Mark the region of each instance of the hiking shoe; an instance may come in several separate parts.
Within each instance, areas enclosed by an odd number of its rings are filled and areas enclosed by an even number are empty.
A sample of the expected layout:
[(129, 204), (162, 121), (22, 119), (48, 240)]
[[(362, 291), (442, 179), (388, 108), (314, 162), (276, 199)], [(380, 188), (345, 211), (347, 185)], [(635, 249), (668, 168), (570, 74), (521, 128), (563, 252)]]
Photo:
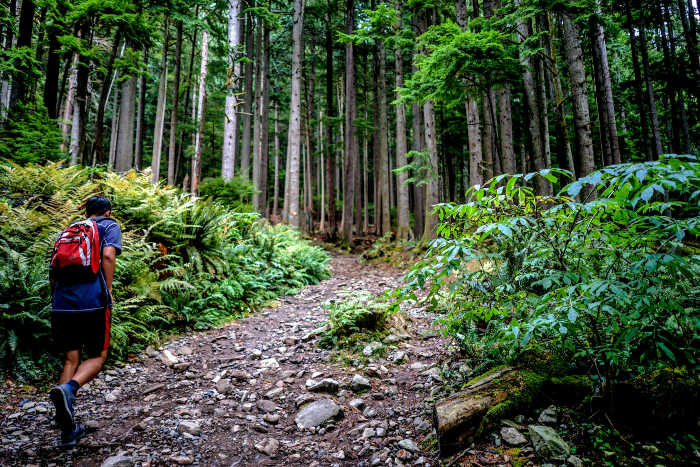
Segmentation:
[(70, 432), (73, 428), (73, 419), (74, 411), (73, 409), (74, 395), (69, 385), (64, 383), (51, 389), (49, 395), (52, 402), (55, 407), (55, 418), (56, 422), (63, 432)]
[(67, 430), (62, 433), (60, 442), (57, 446), (64, 448), (75, 446), (79, 440), (83, 438), (87, 433), (86, 427), (80, 424), (76, 423), (73, 424), (71, 429)]

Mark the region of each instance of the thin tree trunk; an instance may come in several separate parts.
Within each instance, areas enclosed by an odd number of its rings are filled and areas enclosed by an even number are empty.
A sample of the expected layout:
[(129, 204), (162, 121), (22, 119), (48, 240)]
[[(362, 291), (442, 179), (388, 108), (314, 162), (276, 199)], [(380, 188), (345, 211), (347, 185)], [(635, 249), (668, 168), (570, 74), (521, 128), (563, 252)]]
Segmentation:
[(259, 199), (260, 211), (263, 215), (267, 215), (268, 195), (268, 179), (269, 157), (269, 115), (270, 93), (270, 30), (267, 24), (264, 28), (263, 39), (262, 93), (261, 126), (261, 150), (260, 173), (260, 192)]
[(57, 36), (57, 28), (48, 28), (48, 53), (46, 66), (45, 81), (43, 99), (49, 118), (54, 119), (58, 117), (58, 101), (57, 103), (60, 66), (60, 57), (58, 51), (60, 45)]
[(121, 100), (119, 118), (118, 135), (115, 164), (115, 171), (121, 173), (129, 171), (133, 166), (134, 132), (136, 90), (136, 76), (131, 76), (122, 82), (121, 93)]
[[(142, 71), (139, 76), (139, 91), (136, 126), (136, 137), (134, 161), (135, 168), (140, 171), (142, 167), (142, 161), (143, 139), (145, 120), (144, 122), (146, 90), (146, 79), (145, 72)], [(149, 48), (144, 48), (143, 63), (148, 63)]]
[(274, 218), (278, 215), (279, 181), (279, 157), (280, 153), (279, 134), (279, 120), (278, 105), (275, 100), (274, 113), (274, 173), (273, 204), (271, 217)]
[(70, 75), (67, 94), (65, 100), (62, 122), (62, 136), (61, 151), (65, 150), (70, 143), (69, 134), (70, 136), (71, 121), (73, 109), (75, 105), (75, 101), (77, 82), (77, 76), (78, 72), (77, 68), (78, 58), (78, 53), (73, 53), (72, 62), (70, 70)]
[[(409, 188), (406, 183), (407, 177), (406, 171), (402, 171), (397, 174), (397, 239), (406, 239), (411, 237), (409, 207)], [(407, 165), (406, 153), (408, 152), (408, 147), (406, 129), (406, 107), (402, 104), (396, 105), (396, 150), (397, 168), (401, 168)], [(396, 97), (398, 100), (399, 94), (398, 89), (404, 87), (403, 52), (398, 45), (395, 49), (395, 77)], [(396, 27), (396, 32), (400, 33), (403, 28), (401, 5), (401, 0), (394, 0), (394, 6), (396, 10), (398, 21)]]
[(235, 134), (238, 123), (237, 114), (238, 98), (236, 91), (240, 77), (240, 65), (238, 61), (239, 47), (241, 35), (240, 18), (241, 0), (229, 0), (228, 21), (228, 45), (227, 58), (228, 62), (226, 86), (227, 90), (225, 105), (223, 146), (222, 153), (222, 178), (228, 182), (233, 178), (234, 174), (236, 145)]
[[(639, 29), (641, 46), (642, 64), (644, 72), (646, 88), (646, 96), (651, 119), (652, 131), (652, 147), (654, 160), (658, 159), (659, 155), (661, 155), (663, 151), (661, 143), (657, 109), (655, 99), (648, 55), (646, 35), (646, 25), (642, 19)], [(643, 8), (641, 11), (643, 17)]]
[(335, 166), (335, 155), (333, 149), (333, 128), (330, 118), (334, 115), (333, 92), (333, 34), (331, 12), (329, 8), (326, 24), (325, 38), (326, 60), (326, 106), (325, 137), (326, 141), (325, 148), (326, 153), (325, 158), (325, 185), (327, 196), (327, 204), (328, 230), (332, 236), (335, 232), (337, 228), (336, 223), (336, 214), (335, 193), (336, 189)]
[(636, 37), (636, 27), (634, 23), (630, 4), (631, 0), (625, 0), (625, 8), (630, 44), (632, 62), (633, 66), (635, 90), (635, 95), (640, 115), (640, 131), (643, 144), (643, 149), (648, 160), (653, 160), (651, 145), (649, 145), (648, 134), (648, 119), (646, 103), (645, 99), (643, 98), (641, 70), (639, 62), (637, 46), (640, 46)]
[(245, 65), (245, 74), (244, 78), (245, 94), (244, 98), (242, 122), (243, 126), (242, 135), (241, 160), (241, 170), (240, 175), (244, 180), (248, 180), (250, 176), (251, 124), (253, 97), (253, 87), (254, 39), (254, 19), (251, 13), (248, 14), (246, 33), (246, 56), (249, 60)]
[[(97, 163), (101, 163), (105, 161), (103, 140), (104, 130), (104, 116), (106, 107), (112, 87), (116, 82), (118, 72), (113, 72), (113, 68), (121, 40), (121, 29), (118, 29), (115, 34), (109, 59), (107, 64), (99, 99), (96, 116), (95, 129), (95, 142), (93, 146)], [(121, 49), (123, 54), (124, 48)]]
[(183, 25), (182, 20), (177, 20), (176, 25), (176, 38), (175, 61), (173, 88), (173, 99), (170, 117), (170, 124), (168, 158), (167, 181), (169, 185), (175, 185), (176, 167), (176, 154), (178, 138), (177, 123), (178, 125), (179, 95), (181, 72), (181, 63), (183, 32)]
[(209, 38), (208, 31), (204, 28), (202, 40), (201, 59), (197, 112), (197, 120), (199, 127), (196, 136), (194, 154), (192, 160), (191, 193), (196, 196), (199, 188), (201, 173), (201, 167), (204, 126), (206, 95), (206, 81), (208, 60), (209, 48)]
[(287, 223), (300, 228), (299, 209), (299, 177), (301, 134), (301, 97), (302, 63), (302, 43), (305, 0), (294, 0), (292, 63), (291, 89), (290, 93), (291, 97), (288, 136), (288, 158), (287, 175), (289, 188), (287, 197), (288, 209), (285, 213)]
[(437, 224), (437, 216), (432, 213), (434, 205), (438, 204), (439, 200), (438, 171), (438, 160), (437, 137), (436, 135), (434, 105), (432, 100), (427, 100), (423, 105), (423, 110), (425, 126), (425, 139), (427, 147), (430, 173), (426, 184), (425, 205), (425, 215), (424, 230), (422, 238), (424, 242), (434, 238)]
[(262, 118), (263, 108), (262, 95), (264, 83), (264, 79), (262, 71), (262, 62), (263, 58), (262, 49), (262, 24), (259, 24), (255, 32), (255, 43), (254, 100), (253, 131), (253, 144), (252, 179), (254, 185), (255, 191), (252, 197), (252, 204), (254, 208), (264, 216), (264, 212), (260, 207), (261, 171), (262, 155), (261, 150), (262, 128)]
[[(116, 158), (116, 153), (118, 134), (119, 104), (118, 98), (119, 94), (119, 90), (115, 88), (113, 100), (112, 115), (110, 139), (110, 143), (108, 159), (108, 167), (113, 170)], [(119, 77), (118, 71), (115, 75), (115, 81)], [(95, 160), (97, 163), (97, 153), (95, 153)]]
[(511, 91), (509, 86), (505, 86), (497, 91), (498, 95), (499, 117), (501, 132), (501, 154), (503, 162), (502, 167), (504, 173), (513, 174), (516, 172), (515, 152), (514, 154), (513, 139), (512, 114), (511, 107)]
[[(152, 172), (152, 183), (158, 183), (160, 176), (161, 157), (162, 151), (167, 93), (168, 69), (169, 30), (169, 19), (167, 16), (164, 21), (164, 40), (162, 52), (161, 69), (155, 120), (155, 125), (153, 141), (152, 162), (151, 168)], [(194, 180), (192, 180), (192, 185), (194, 188)]]
[[(33, 31), (35, 10), (35, 2), (31, 0), (23, 0), (21, 6), (16, 48), (31, 47)], [(32, 77), (29, 75), (30, 71), (23, 63), (14, 74), (9, 103), (9, 109), (10, 113), (16, 110), (19, 103), (25, 103), (27, 92), (32, 81)]]
[(684, 35), (686, 42), (686, 52), (689, 58), (691, 69), (693, 75), (689, 81), (691, 84), (691, 91), (698, 97), (700, 86), (700, 53), (697, 40), (696, 29), (695, 9), (692, 0), (678, 0), (678, 6)]
[[(349, 246), (353, 244), (353, 208), (355, 197), (354, 189), (355, 167), (356, 138), (354, 128), (355, 115), (354, 114), (356, 95), (355, 81), (354, 48), (352, 42), (347, 42), (345, 48), (345, 100), (345, 132), (344, 141), (345, 145), (344, 156), (345, 160), (344, 175), (343, 212), (343, 237)], [(346, 7), (347, 16), (346, 25), (346, 34), (351, 35), (354, 31), (354, 0), (346, 0)]]
[(386, 82), (386, 60), (384, 44), (381, 39), (378, 43), (379, 72), (378, 79), (378, 88), (379, 114), (378, 122), (379, 150), (378, 160), (379, 170), (377, 183), (380, 190), (380, 194), (381, 208), (380, 212), (381, 218), (379, 234), (380, 236), (391, 232), (390, 205), (390, 189), (388, 167), (388, 142)]
[[(592, 173), (595, 168), (594, 155), (591, 134), (591, 126), (586, 83), (586, 78), (578, 26), (573, 21), (569, 13), (565, 12), (562, 15), (564, 30), (564, 40), (572, 92), (574, 117), (574, 123), (578, 148), (577, 153), (580, 168), (578, 172), (579, 177), (584, 177)], [(583, 195), (592, 193), (592, 189), (587, 189)]]

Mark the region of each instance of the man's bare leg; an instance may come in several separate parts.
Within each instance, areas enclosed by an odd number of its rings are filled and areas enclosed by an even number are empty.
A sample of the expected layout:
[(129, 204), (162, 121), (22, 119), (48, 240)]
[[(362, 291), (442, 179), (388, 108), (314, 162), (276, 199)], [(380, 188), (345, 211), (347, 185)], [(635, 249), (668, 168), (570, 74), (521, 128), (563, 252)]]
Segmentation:
[(66, 352), (64, 363), (64, 367), (59, 380), (59, 385), (67, 382), (71, 380), (74, 376), (79, 366), (80, 362), (80, 350), (72, 350)]
[(107, 350), (103, 350), (99, 356), (87, 359), (80, 364), (70, 379), (72, 379), (78, 383), (81, 387), (91, 381), (99, 372), (102, 368), (107, 357)]

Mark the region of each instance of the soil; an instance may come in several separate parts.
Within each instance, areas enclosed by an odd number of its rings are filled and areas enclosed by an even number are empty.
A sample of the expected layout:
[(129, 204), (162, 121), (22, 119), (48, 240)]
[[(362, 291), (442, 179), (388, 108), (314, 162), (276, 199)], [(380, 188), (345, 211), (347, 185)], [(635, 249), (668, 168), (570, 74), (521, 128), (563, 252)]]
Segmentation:
[[(88, 424), (92, 432), (73, 449), (56, 448), (59, 433), (53, 421), (53, 409), (45, 392), (30, 387), (11, 386), (0, 400), (0, 465), (102, 465), (108, 458), (112, 465), (279, 465), (438, 465), (431, 419), (432, 399), (440, 390), (440, 372), (436, 366), (446, 356), (446, 341), (433, 330), (434, 316), (419, 309), (406, 310), (400, 328), (391, 330), (396, 342), (382, 344), (380, 355), (365, 359), (339, 359), (334, 352), (319, 348), (317, 336), (309, 338), (309, 332), (319, 327), (327, 316), (321, 305), (348, 290), (365, 290), (376, 293), (398, 286), (402, 271), (360, 263), (356, 256), (333, 254), (331, 262), (332, 277), (247, 317), (215, 329), (178, 338), (138, 356), (134, 361), (106, 369), (90, 384), (80, 389), (76, 402), (76, 421)], [(299, 427), (294, 419), (305, 401), (329, 399), (342, 409), (342, 417), (311, 429)], [(340, 385), (322, 393), (307, 391), (308, 380), (320, 381), (328, 377)], [(357, 373), (368, 380), (371, 387), (354, 393), (350, 382)], [(393, 363), (399, 349), (407, 354), (404, 362)]]

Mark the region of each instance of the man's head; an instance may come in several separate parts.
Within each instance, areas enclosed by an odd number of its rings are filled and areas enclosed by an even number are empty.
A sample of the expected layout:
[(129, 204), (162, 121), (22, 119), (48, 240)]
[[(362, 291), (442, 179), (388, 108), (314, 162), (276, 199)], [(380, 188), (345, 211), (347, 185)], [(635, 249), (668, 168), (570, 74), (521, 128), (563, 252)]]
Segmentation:
[(108, 217), (111, 213), (112, 207), (110, 201), (106, 198), (102, 196), (93, 196), (87, 200), (86, 205), (86, 213), (87, 217), (100, 216), (104, 216)]

